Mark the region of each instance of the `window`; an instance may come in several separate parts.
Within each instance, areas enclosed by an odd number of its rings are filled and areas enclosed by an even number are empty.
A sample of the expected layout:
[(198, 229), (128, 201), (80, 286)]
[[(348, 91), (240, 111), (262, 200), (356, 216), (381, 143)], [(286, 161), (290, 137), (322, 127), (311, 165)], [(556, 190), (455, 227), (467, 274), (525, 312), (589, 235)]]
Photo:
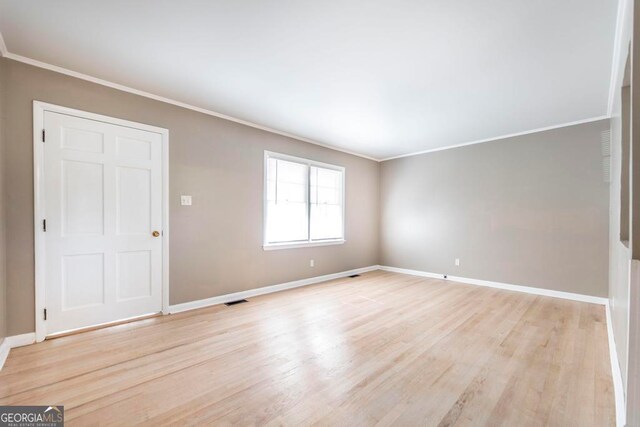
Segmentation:
[(265, 194), (264, 249), (271, 249), (344, 243), (344, 168), (290, 156), (265, 151)]

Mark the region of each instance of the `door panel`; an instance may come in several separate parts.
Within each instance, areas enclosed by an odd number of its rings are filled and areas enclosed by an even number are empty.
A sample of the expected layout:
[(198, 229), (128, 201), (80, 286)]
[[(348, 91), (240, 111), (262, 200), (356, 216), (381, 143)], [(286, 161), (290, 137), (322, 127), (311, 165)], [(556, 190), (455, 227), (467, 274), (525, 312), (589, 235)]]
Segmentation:
[(152, 258), (151, 251), (123, 251), (118, 253), (117, 258), (117, 278), (118, 300), (124, 300), (134, 298), (148, 297), (152, 295), (152, 277), (151, 273), (152, 263)]
[(78, 129), (71, 126), (61, 128), (62, 136), (61, 140), (62, 144), (62, 148), (72, 150), (87, 152), (98, 153), (102, 154), (104, 151), (104, 135), (99, 132), (94, 132), (84, 129)]
[(151, 177), (150, 170), (140, 168), (122, 167), (118, 167), (116, 171), (117, 187), (117, 235), (148, 235), (152, 233), (151, 226)]
[(63, 159), (61, 164), (62, 184), (62, 204), (61, 208), (62, 232), (63, 236), (96, 235), (103, 235), (104, 229), (104, 203), (104, 179), (103, 164), (88, 162), (69, 161)]
[(151, 160), (152, 150), (150, 141), (129, 138), (121, 137), (117, 137), (117, 155), (124, 158), (131, 158), (136, 159)]
[(72, 310), (105, 304), (104, 295), (104, 253), (98, 253), (96, 254), (88, 254), (62, 255), (63, 270), (62, 271), (62, 296), (63, 300), (62, 307), (62, 311)]
[(154, 230), (162, 231), (162, 139), (160, 134), (47, 111), (43, 117), (47, 140), (44, 146), (45, 199), (47, 228), (45, 235), (46, 256), (45, 279), (48, 334), (104, 323), (162, 311), (162, 237), (152, 236)]

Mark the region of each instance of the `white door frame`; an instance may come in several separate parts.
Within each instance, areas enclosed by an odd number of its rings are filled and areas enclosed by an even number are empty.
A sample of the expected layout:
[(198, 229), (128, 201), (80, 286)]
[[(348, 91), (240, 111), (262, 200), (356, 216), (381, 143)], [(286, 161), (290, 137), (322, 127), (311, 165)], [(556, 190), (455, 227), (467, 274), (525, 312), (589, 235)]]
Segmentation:
[(34, 233), (35, 255), (35, 327), (36, 342), (43, 341), (47, 335), (47, 327), (44, 318), (44, 311), (46, 303), (46, 253), (45, 236), (42, 226), (42, 220), (46, 218), (44, 170), (44, 147), (43, 143), (44, 115), (47, 111), (83, 118), (160, 134), (162, 139), (162, 251), (162, 314), (169, 314), (169, 133), (167, 129), (101, 115), (33, 100), (33, 137), (34, 159)]

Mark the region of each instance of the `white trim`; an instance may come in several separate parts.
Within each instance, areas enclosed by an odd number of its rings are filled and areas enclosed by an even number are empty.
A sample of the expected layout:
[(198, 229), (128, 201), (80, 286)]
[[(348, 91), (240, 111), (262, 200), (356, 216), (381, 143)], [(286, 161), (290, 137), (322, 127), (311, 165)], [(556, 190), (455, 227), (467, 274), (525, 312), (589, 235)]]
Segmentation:
[(439, 279), (444, 279), (443, 275), (429, 272), (408, 269), (381, 265), (380, 270), (386, 271), (417, 276), (424, 277)]
[(44, 107), (33, 102), (33, 144), (34, 162), (33, 166), (34, 180), (34, 240), (35, 272), (35, 333), (36, 341), (43, 341), (46, 336), (46, 324), (42, 315), (43, 311), (46, 306), (45, 283), (46, 258), (45, 243), (45, 236), (42, 230), (41, 224), (42, 218), (46, 218), (44, 191), (44, 147), (41, 141), (41, 132), (44, 127)]
[[(345, 243), (346, 237), (346, 168), (342, 166), (325, 163), (305, 158), (264, 150), (263, 175), (263, 250), (269, 250), (288, 249), (306, 247), (323, 246), (341, 244)], [(306, 186), (306, 194), (307, 202), (306, 204), (309, 230), (308, 240), (270, 243), (267, 240), (268, 200), (267, 202), (268, 184), (268, 161), (270, 158), (292, 162), (308, 166), (308, 172)], [(320, 240), (312, 240), (310, 230), (310, 168), (313, 166), (341, 172), (342, 182), (342, 235), (340, 238)]]
[(287, 161), (325, 168), (339, 171), (344, 172), (346, 167), (322, 162), (306, 158), (299, 157), (282, 153), (266, 150), (264, 151), (265, 157), (265, 162), (269, 157), (273, 158)]
[(5, 337), (0, 346), (0, 370), (1, 370), (12, 348), (15, 348), (33, 344), (35, 343), (35, 333), (27, 333), (27, 334)]
[[(47, 335), (47, 338), (55, 338), (67, 335), (72, 333), (87, 332), (97, 329), (102, 328), (113, 326), (117, 326), (122, 324), (129, 323), (135, 321), (140, 321), (148, 319), (152, 317), (159, 316), (159, 313), (147, 313), (117, 320), (105, 322), (84, 327), (77, 328), (60, 331)], [(167, 308), (167, 315), (168, 313), (168, 306)]]
[[(160, 134), (164, 137), (170, 133), (167, 129), (145, 124), (118, 118), (85, 111), (39, 101), (33, 100), (34, 108), (38, 107), (38, 111), (47, 111), (54, 112), (106, 123)], [(36, 139), (41, 142), (39, 138), (41, 134), (38, 134)]]
[(0, 56), (4, 57), (8, 55), (9, 52), (8, 51), (2, 35), (0, 32)]
[(2, 342), (0, 344), (0, 370), (1, 370), (9, 354), (10, 350), (9, 342), (8, 342), (7, 338), (4, 338)]
[(617, 85), (619, 70), (619, 59), (622, 55), (622, 40), (627, 0), (619, 0), (617, 14), (613, 48), (612, 62), (610, 79), (610, 83), (607, 107), (607, 115), (610, 116), (613, 114), (613, 109), (616, 92), (618, 88), (618, 83)]
[[(638, 416), (636, 406), (639, 400), (640, 394), (640, 382), (638, 368), (638, 354), (640, 353), (639, 342), (640, 334), (637, 330), (637, 327), (640, 323), (640, 308), (638, 305), (639, 297), (638, 286), (640, 283), (640, 260), (635, 259), (631, 259), (629, 269), (627, 308), (626, 345), (626, 368), (623, 385), (625, 385), (624, 396), (625, 423), (629, 422), (629, 426), (638, 426)], [(627, 405), (626, 402), (633, 402), (633, 405)]]
[(30, 345), (36, 343), (35, 333), (27, 333), (19, 335), (11, 336), (5, 338), (8, 342), (10, 348), (15, 348)]
[(320, 276), (269, 286), (218, 296), (210, 298), (172, 305), (168, 308), (171, 314), (207, 307), (233, 301), (272, 293), (314, 284), (345, 277), (355, 274), (359, 274), (371, 271), (378, 270), (380, 266), (374, 265), (366, 267)]
[(312, 144), (333, 150), (375, 161), (380, 161), (377, 159), (366, 155), (343, 149), (327, 144), (322, 143), (286, 132), (281, 131), (265, 126), (245, 120), (168, 98), (98, 78), (40, 61), (12, 53), (7, 50), (1, 55), (7, 58), (30, 65), (70, 76), (104, 86), (180, 107), (244, 125), (261, 130)]
[(315, 241), (306, 241), (298, 243), (283, 243), (263, 244), (263, 250), (269, 251), (272, 250), (276, 250), (296, 248), (313, 247), (339, 245), (343, 244), (347, 241), (343, 239), (331, 239), (333, 240)]
[[(629, 383), (628, 381), (630, 356), (631, 321), (632, 323), (631, 314), (632, 300), (631, 296), (633, 292), (632, 288), (634, 277), (637, 277), (638, 273), (638, 262), (634, 262), (631, 256), (631, 247), (629, 246), (625, 255), (628, 256), (627, 283), (626, 323), (626, 327), (624, 332), (626, 336), (626, 344), (625, 348), (626, 360), (625, 359), (626, 367), (623, 377), (623, 384), (625, 384), (624, 392), (625, 396), (625, 403), (626, 401), (626, 395), (629, 391), (628, 387)], [(625, 415), (626, 413), (626, 402), (625, 404)], [(613, 304), (613, 300), (609, 303)]]
[(610, 301), (608, 301), (606, 305), (606, 318), (608, 338), (608, 342), (610, 358), (610, 362), (612, 371), (612, 378), (614, 389), (614, 393), (616, 416), (616, 427), (624, 427), (626, 422), (626, 414), (623, 383), (615, 341), (615, 336), (613, 331), (613, 327), (611, 313)]
[(384, 158), (378, 161), (381, 162), (401, 158), (413, 156), (462, 147), (488, 142), (525, 135), (572, 126), (582, 124), (608, 119), (610, 119), (610, 115), (605, 115), (594, 117), (545, 127), (537, 128), (525, 131), (499, 136), (457, 144), (425, 150)]
[(450, 281), (488, 287), (526, 293), (584, 302), (603, 305), (607, 304), (608, 298), (565, 292), (547, 289), (496, 282), (448, 275), (446, 279), (443, 274), (439, 274), (428, 272), (385, 266), (380, 266), (381, 270), (424, 277), (442, 279)]
[(45, 236), (41, 226), (42, 219), (46, 217), (46, 210), (44, 194), (44, 146), (41, 140), (41, 133), (44, 128), (44, 112), (48, 111), (71, 115), (73, 116), (161, 134), (163, 155), (162, 164), (163, 185), (162, 224), (163, 254), (162, 277), (162, 312), (166, 315), (169, 311), (169, 182), (169, 131), (166, 129), (130, 121), (78, 110), (33, 100), (33, 140), (34, 162), (34, 233), (35, 255), (35, 323), (36, 327), (35, 338), (37, 342), (43, 341), (47, 335), (46, 323), (43, 318), (42, 313), (46, 305), (45, 284), (45, 273), (46, 253)]
[(163, 134), (162, 153), (162, 193), (163, 197), (162, 214), (162, 248), (163, 252), (162, 265), (162, 315), (169, 314), (170, 282), (170, 246), (169, 242), (170, 236), (170, 223), (169, 219), (170, 207), (170, 183), (169, 179), (170, 169), (169, 163), (170, 159), (169, 142), (169, 131), (165, 130), (167, 134)]

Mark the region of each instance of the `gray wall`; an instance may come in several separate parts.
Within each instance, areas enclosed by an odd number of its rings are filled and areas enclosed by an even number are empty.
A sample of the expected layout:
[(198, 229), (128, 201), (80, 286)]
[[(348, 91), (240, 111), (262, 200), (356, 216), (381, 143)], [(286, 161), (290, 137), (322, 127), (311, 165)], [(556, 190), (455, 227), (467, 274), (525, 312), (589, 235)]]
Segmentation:
[[(163, 127), (170, 130), (171, 304), (180, 303), (379, 263), (392, 266), (600, 296), (607, 296), (608, 185), (601, 179), (600, 132), (609, 126), (604, 121), (379, 163), (338, 152), (9, 60), (0, 58), (0, 70), (6, 83), (2, 101), (11, 108), (5, 109), (4, 160), (1, 164), (7, 184), (3, 203), (6, 213), (7, 334), (12, 335), (34, 331), (32, 115), (33, 99)], [(345, 166), (347, 170), (347, 244), (337, 246), (275, 251), (262, 251), (263, 150), (267, 149)], [(194, 206), (180, 207), (179, 194), (193, 194)], [(316, 267), (309, 267), (309, 259), (315, 259)], [(461, 266), (455, 267), (454, 258), (460, 258)]]
[[(34, 331), (34, 290), (32, 100), (37, 100), (166, 128), (170, 130), (170, 278), (171, 284), (170, 303), (175, 304), (284, 282), (378, 264), (378, 247), (379, 165), (375, 162), (123, 92), (3, 58), (0, 62), (7, 83), (4, 102), (12, 107), (5, 110), (5, 179), (12, 184), (6, 187), (7, 263), (8, 334), (13, 335)], [(342, 245), (288, 250), (262, 251), (263, 153), (265, 149), (313, 159), (346, 167), (346, 243)], [(192, 194), (193, 207), (179, 206), (180, 194)], [(309, 259), (315, 259), (315, 268), (309, 267)]]
[[(381, 166), (381, 264), (390, 266), (450, 275), (606, 297), (607, 293), (608, 254), (609, 186), (603, 179), (600, 132), (610, 127), (608, 120), (591, 123), (383, 162)], [(455, 257), (460, 259), (460, 266), (454, 266)]]

